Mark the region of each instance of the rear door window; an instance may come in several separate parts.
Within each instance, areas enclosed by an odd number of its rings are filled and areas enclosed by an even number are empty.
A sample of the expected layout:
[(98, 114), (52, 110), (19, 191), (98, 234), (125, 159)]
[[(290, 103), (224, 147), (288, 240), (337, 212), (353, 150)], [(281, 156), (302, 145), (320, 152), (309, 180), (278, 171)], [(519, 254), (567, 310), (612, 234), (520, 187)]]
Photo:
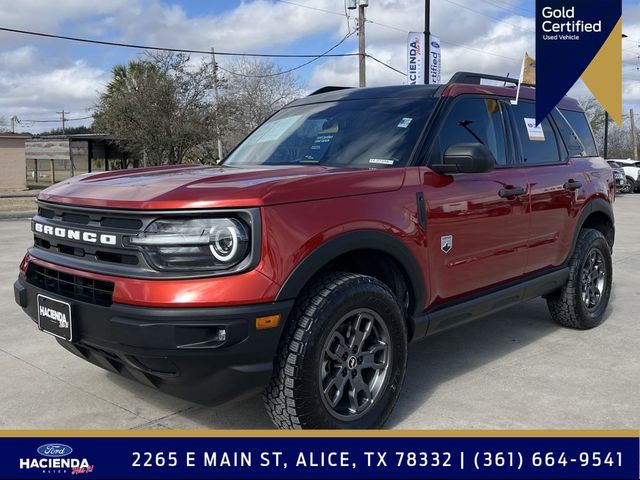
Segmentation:
[(520, 141), (524, 164), (529, 166), (533, 165), (552, 164), (561, 162), (559, 147), (554, 128), (547, 117), (538, 125), (536, 125), (535, 116), (535, 104), (521, 101), (518, 105), (512, 105), (511, 107), (514, 114), (514, 120), (516, 124), (516, 130)]

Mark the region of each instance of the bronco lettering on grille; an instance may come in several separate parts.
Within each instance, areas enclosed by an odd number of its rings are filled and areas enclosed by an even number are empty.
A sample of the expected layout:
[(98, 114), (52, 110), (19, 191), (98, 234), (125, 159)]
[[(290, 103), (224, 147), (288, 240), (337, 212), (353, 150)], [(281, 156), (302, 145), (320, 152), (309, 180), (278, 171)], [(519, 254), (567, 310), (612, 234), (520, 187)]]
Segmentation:
[(104, 234), (97, 234), (97, 233), (65, 228), (63, 227), (55, 227), (34, 222), (34, 230), (35, 232), (60, 238), (97, 244), (108, 245), (117, 245), (117, 239), (116, 235)]

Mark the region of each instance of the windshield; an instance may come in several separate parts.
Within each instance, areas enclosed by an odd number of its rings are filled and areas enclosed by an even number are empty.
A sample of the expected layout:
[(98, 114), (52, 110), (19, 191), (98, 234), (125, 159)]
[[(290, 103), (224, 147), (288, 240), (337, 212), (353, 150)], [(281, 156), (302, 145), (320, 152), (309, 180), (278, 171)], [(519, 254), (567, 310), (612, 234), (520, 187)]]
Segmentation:
[(224, 161), (225, 165), (237, 166), (248, 165), (312, 165), (339, 166), (353, 168), (387, 168), (407, 165), (419, 136), (435, 104), (435, 99), (414, 99), (375, 99), (353, 100), (296, 106), (283, 109), (255, 131)]

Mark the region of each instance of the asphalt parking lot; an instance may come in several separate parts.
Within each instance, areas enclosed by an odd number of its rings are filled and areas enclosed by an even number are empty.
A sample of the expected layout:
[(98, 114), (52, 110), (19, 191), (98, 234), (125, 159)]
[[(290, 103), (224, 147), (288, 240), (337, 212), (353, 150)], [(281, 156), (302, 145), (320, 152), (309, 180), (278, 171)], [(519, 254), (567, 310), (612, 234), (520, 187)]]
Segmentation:
[[(626, 195), (616, 201), (617, 239), (614, 256), (614, 288), (606, 322), (597, 329), (582, 332), (563, 329), (552, 323), (543, 300), (539, 299), (412, 346), (406, 383), (398, 404), (388, 424), (390, 428), (423, 429), (567, 429), (637, 429), (640, 424), (640, 334), (638, 309), (640, 298), (640, 195)], [(18, 264), (31, 241), (28, 220), (0, 220), (0, 370), (0, 429), (243, 429), (272, 428), (259, 396), (220, 407), (207, 408), (170, 397), (86, 363), (59, 347), (53, 338), (41, 333), (14, 302), (12, 287)]]

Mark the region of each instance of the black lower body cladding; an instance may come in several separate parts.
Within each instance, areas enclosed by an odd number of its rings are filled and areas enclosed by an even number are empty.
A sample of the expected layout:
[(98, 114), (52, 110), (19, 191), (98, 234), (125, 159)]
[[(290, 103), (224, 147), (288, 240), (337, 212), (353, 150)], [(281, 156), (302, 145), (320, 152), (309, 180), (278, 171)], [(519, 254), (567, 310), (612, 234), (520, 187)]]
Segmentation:
[[(108, 370), (136, 380), (166, 393), (201, 404), (214, 405), (260, 391), (269, 381), (283, 324), (292, 306), (292, 301), (237, 307), (201, 308), (156, 308), (138, 307), (114, 303), (110, 306), (102, 306), (57, 295), (29, 283), (23, 273), (14, 285), (15, 300), (36, 323), (38, 318), (37, 298), (39, 293), (71, 304), (73, 336), (72, 342), (57, 339), (63, 347), (86, 360)], [(283, 320), (277, 328), (255, 330), (256, 317), (280, 314)], [(223, 342), (217, 334), (222, 328), (225, 332)]]

